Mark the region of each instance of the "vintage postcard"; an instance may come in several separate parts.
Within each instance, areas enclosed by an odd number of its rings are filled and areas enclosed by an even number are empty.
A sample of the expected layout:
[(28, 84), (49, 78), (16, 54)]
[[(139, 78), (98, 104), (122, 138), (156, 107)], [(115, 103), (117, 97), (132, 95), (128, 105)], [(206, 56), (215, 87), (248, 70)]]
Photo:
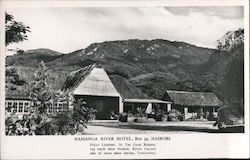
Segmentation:
[(234, 1), (230, 0), (215, 1), (201, 0), (129, 1), (1, 1), (1, 110), (1, 159), (151, 159), (182, 158), (249, 158), (249, 3), (245, 0)]

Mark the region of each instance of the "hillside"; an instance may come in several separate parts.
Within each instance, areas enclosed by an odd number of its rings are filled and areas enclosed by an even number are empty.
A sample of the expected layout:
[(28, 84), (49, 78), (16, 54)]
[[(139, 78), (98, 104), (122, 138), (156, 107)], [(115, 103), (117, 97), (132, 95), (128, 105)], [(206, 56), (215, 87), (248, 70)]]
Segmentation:
[(98, 63), (102, 65), (109, 74), (117, 74), (122, 76), (128, 79), (145, 74), (157, 72), (168, 73), (177, 70), (178, 74), (182, 74), (182, 72), (186, 72), (186, 68), (189, 68), (193, 66), (199, 65), (209, 60), (210, 55), (215, 51), (211, 49), (202, 48), (182, 42), (173, 42), (165, 40), (158, 40), (134, 40), (114, 41), (99, 43), (95, 43), (84, 49), (80, 50), (67, 54), (47, 63), (49, 67), (53, 68), (54, 71), (61, 71), (62, 69), (65, 71), (71, 71), (92, 63)]
[[(152, 97), (158, 98), (162, 98), (165, 90), (170, 89), (192, 91), (211, 91), (216, 93), (223, 100), (238, 96), (226, 94), (227, 93), (240, 86), (236, 78), (232, 83), (232, 72), (239, 73), (238, 77), (242, 77), (242, 73), (237, 70), (241, 64), (236, 55), (242, 55), (243, 51), (239, 49), (232, 51), (232, 54), (220, 52), (217, 50), (199, 47), (183, 42), (173, 42), (166, 40), (135, 40), (112, 41), (92, 44), (84, 49), (78, 50), (68, 54), (62, 54), (49, 50), (43, 49), (28, 51), (22, 54), (7, 57), (6, 65), (11, 66), (15, 65), (19, 70), (20, 75), (25, 79), (31, 80), (36, 66), (40, 60), (44, 60), (51, 72), (49, 82), (54, 89), (60, 89), (66, 78), (67, 74), (71, 71), (78, 69), (89, 64), (96, 63), (103, 66), (109, 75), (119, 75), (142, 90), (143, 92)], [(241, 93), (241, 89), (237, 92)], [(239, 95), (238, 98), (243, 97)]]
[(6, 66), (14, 65), (17, 66), (36, 67), (39, 62), (42, 61), (47, 62), (52, 61), (59, 57), (63, 55), (64, 54), (48, 49), (41, 48), (39, 49), (28, 50), (22, 53), (19, 53), (11, 56), (7, 56), (6, 59)]

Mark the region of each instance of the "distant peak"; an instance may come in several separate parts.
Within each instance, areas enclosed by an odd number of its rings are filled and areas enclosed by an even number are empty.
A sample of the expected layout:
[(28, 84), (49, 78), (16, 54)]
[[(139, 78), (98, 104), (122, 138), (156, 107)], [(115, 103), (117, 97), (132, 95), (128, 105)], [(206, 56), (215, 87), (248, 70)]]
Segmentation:
[(39, 48), (37, 49), (31, 49), (24, 52), (27, 53), (34, 53), (43, 54), (47, 54), (52, 56), (56, 56), (64, 54), (50, 49), (44, 48)]

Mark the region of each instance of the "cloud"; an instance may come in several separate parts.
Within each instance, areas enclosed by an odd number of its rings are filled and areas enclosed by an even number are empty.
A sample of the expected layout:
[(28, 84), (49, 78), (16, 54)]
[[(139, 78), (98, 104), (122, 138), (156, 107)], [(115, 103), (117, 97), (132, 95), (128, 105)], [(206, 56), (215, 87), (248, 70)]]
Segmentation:
[(244, 13), (243, 8), (243, 6), (216, 6), (218, 7), (210, 6), (205, 6), (207, 7), (202, 6), (199, 6), (195, 7), (163, 7), (167, 10), (174, 14), (179, 15), (185, 15), (187, 16), (193, 12), (199, 12), (207, 15), (208, 16), (216, 16), (222, 18), (227, 18), (231, 19), (238, 18), (243, 18)]
[[(16, 19), (31, 27), (32, 32), (29, 36), (29, 40), (19, 44), (11, 46), (12, 47), (16, 46), (23, 49), (44, 48), (48, 48), (65, 53), (86, 47), (92, 43), (115, 40), (134, 39), (166, 39), (174, 41), (183, 41), (200, 46), (209, 47), (215, 47), (217, 38), (219, 38), (228, 31), (235, 30), (243, 27), (243, 16), (239, 13), (243, 9), (238, 7), (229, 8), (225, 7), (206, 7), (178, 7), (178, 9), (169, 7), (145, 7), (137, 8), (133, 7), (127, 8), (106, 8), (101, 8), (21, 8), (9, 9), (8, 12), (14, 15)], [(228, 14), (229, 9), (233, 13)]]

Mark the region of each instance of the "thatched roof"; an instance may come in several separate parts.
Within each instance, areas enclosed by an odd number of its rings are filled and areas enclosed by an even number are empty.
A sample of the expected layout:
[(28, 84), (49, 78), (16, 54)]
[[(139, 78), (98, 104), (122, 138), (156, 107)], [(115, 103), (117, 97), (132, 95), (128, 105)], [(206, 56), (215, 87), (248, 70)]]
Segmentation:
[(96, 66), (95, 64), (90, 64), (92, 65), (85, 66), (85, 67), (75, 71), (71, 72), (67, 77), (65, 83), (64, 82), (62, 89), (60, 90), (65, 91), (72, 91), (77, 88), (80, 83), (89, 75), (93, 68), (97, 67)]
[[(139, 89), (134, 86), (127, 80), (121, 76), (117, 75), (116, 75), (109, 76), (109, 77), (112, 83), (117, 91), (121, 96), (124, 99), (148, 99), (150, 98)], [(97, 65), (93, 64), (83, 68), (70, 73), (65, 82), (62, 88), (62, 91), (74, 91), (86, 78), (96, 66)]]
[(5, 99), (20, 100), (29, 100), (31, 99), (28, 94), (28, 93), (25, 92), (23, 88), (22, 90), (19, 86), (19, 88), (14, 89), (16, 90), (5, 89)]
[(112, 75), (114, 76), (109, 76), (113, 84), (118, 92), (119, 92), (123, 99), (148, 99), (150, 98), (139, 89), (137, 88), (133, 85), (127, 80), (121, 76), (117, 75)]
[(166, 90), (166, 93), (164, 97), (164, 100), (172, 101), (173, 103), (177, 105), (188, 106), (220, 106), (221, 104), (221, 102), (215, 94), (210, 92), (192, 92), (182, 91)]

